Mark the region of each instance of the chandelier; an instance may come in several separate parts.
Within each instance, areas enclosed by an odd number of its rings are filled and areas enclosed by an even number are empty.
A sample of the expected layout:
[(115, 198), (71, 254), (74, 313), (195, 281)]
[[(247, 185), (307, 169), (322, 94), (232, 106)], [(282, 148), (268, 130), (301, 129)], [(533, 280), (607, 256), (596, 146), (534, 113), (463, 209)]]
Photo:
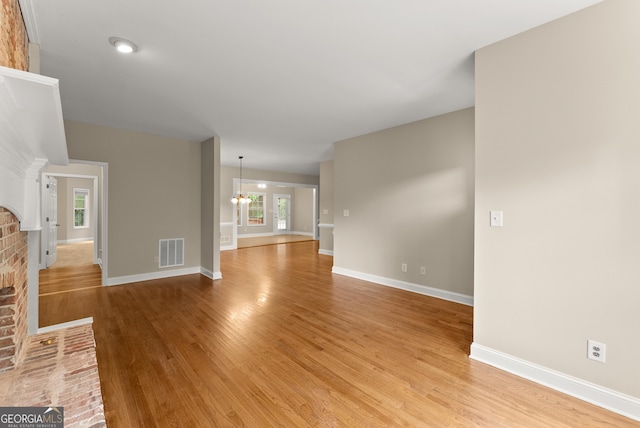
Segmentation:
[(242, 168), (243, 156), (239, 156), (240, 164), (240, 191), (230, 200), (234, 204), (240, 203), (241, 204), (247, 204), (251, 203), (251, 199), (246, 196), (245, 197), (242, 193)]

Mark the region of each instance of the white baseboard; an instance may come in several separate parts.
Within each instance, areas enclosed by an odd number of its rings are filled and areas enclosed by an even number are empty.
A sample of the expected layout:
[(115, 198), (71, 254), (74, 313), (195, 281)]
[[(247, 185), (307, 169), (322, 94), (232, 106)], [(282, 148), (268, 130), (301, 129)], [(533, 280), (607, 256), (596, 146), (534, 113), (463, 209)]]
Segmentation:
[(200, 269), (200, 273), (205, 276), (213, 280), (222, 279), (222, 275), (221, 272), (213, 272), (209, 270), (202, 267)]
[(252, 238), (263, 237), (272, 236), (276, 235), (272, 232), (266, 232), (264, 233), (250, 233), (252, 234), (246, 233), (238, 233), (237, 238), (237, 239), (246, 238)]
[(93, 241), (94, 238), (92, 237), (86, 237), (84, 238), (77, 238), (65, 240), (56, 240), (57, 244), (66, 244), (84, 242), (89, 241)]
[(305, 232), (293, 231), (289, 233), (292, 234), (305, 236), (309, 236), (313, 237), (314, 236), (313, 232)]
[(435, 288), (427, 286), (369, 274), (333, 266), (332, 273), (343, 275), (387, 286), (421, 294), (471, 306), (473, 306), (474, 300), (473, 296), (466, 295)]
[(333, 256), (333, 254), (334, 254), (332, 250), (328, 250), (320, 249), (318, 250), (318, 254)]
[(640, 422), (640, 400), (636, 398), (611, 390), (559, 372), (546, 368), (478, 344), (474, 343), (471, 346), (471, 353), (470, 358), (490, 365), (513, 374), (601, 407), (635, 420)]
[(230, 245), (226, 246), (220, 246), (220, 251), (224, 251), (233, 250), (237, 249), (237, 246), (235, 245)]
[(193, 274), (198, 274), (202, 272), (200, 267), (189, 268), (170, 270), (125, 276), (117, 277), (107, 278), (107, 286), (119, 285), (150, 280), (167, 278), (172, 277)]
[(53, 325), (40, 328), (37, 330), (37, 334), (50, 333), (54, 331), (84, 325), (93, 323), (93, 317), (89, 317), (62, 323)]

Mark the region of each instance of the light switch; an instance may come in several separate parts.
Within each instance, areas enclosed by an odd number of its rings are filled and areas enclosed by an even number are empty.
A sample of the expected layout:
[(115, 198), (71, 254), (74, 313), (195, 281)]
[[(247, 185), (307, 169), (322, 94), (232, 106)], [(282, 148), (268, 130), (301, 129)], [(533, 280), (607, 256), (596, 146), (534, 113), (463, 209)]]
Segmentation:
[(343, 210), (343, 215), (344, 217), (348, 217), (349, 215), (349, 210)]
[(490, 226), (493, 227), (502, 227), (503, 225), (503, 212), (501, 211), (490, 211)]

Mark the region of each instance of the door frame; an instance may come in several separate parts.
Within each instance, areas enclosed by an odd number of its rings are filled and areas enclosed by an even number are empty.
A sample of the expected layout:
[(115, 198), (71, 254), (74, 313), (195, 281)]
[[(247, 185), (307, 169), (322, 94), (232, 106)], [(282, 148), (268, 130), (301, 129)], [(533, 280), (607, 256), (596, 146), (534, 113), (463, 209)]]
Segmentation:
[[(100, 193), (98, 176), (66, 173), (46, 172), (42, 171), (41, 183), (45, 184), (47, 176), (73, 178), (85, 178), (93, 180), (93, 192), (94, 196), (91, 206), (90, 220), (95, 226), (93, 231), (94, 247), (94, 264), (100, 264), (102, 271), (102, 285), (106, 287), (108, 276), (108, 163), (69, 159), (70, 164), (90, 165), (97, 166), (102, 168), (102, 184), (101, 195), (102, 209), (100, 210), (101, 222), (98, 224), (99, 198)], [(40, 269), (47, 268), (43, 258), (46, 251), (46, 247), (43, 239), (41, 239), (40, 250)], [(98, 242), (98, 229), (102, 239)], [(42, 214), (44, 219), (44, 204), (43, 203)], [(44, 191), (41, 196), (44, 198)], [(100, 245), (96, 244), (100, 241)]]
[[(286, 234), (291, 233), (291, 194), (279, 194), (273, 193), (273, 231), (274, 235)], [(282, 198), (288, 200), (287, 205), (287, 228), (282, 231), (278, 228), (278, 223), (277, 219), (279, 219), (278, 210), (278, 205), (277, 201)]]
[[(51, 175), (43, 175), (41, 182), (42, 187), (41, 192), (42, 197), (41, 210), (41, 221), (42, 227), (41, 240), (40, 269), (44, 269), (55, 263), (55, 257), (53, 257), (53, 263), (49, 263), (52, 256), (50, 250), (57, 247), (58, 208), (57, 187), (57, 178)], [(51, 215), (52, 211), (52, 199), (51, 201), (52, 192), (51, 187), (52, 181), (55, 181), (56, 195), (55, 218)], [(56, 241), (55, 246), (51, 245), (52, 235)], [(55, 226), (56, 232), (54, 237), (52, 230)], [(50, 224), (53, 222), (57, 223), (54, 225)]]

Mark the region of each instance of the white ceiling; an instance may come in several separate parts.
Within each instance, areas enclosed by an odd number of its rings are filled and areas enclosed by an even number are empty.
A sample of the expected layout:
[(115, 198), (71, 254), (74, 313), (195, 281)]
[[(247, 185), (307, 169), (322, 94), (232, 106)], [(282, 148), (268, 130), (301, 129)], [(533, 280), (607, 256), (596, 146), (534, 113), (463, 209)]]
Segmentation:
[[(473, 52), (479, 48), (599, 2), (593, 0), (169, 0), (21, 0), (31, 40), (41, 44), (41, 73), (59, 79), (64, 118), (127, 129), (143, 131), (199, 142), (218, 134), (222, 140), (222, 164), (238, 165), (237, 156), (244, 155), (244, 167), (317, 174), (320, 162), (332, 158), (333, 142), (474, 105)], [(139, 51), (128, 56), (117, 53), (107, 41), (112, 36), (130, 39), (138, 45)]]

